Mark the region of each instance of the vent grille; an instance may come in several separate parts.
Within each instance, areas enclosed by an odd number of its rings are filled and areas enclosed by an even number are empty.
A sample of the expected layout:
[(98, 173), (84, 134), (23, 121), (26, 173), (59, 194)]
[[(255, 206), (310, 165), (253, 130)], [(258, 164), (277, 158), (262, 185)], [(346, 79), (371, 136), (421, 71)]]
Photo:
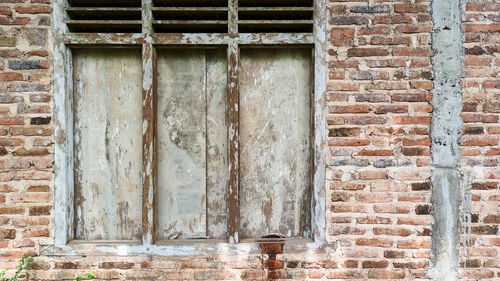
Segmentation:
[(258, 33), (279, 32), (312, 32), (313, 28), (313, 0), (239, 0), (238, 17), (239, 33), (246, 33), (254, 32)]
[(162, 33), (227, 33), (228, 29), (228, 4), (227, 0), (154, 0), (153, 16), (153, 27), (155, 32)]
[[(153, 0), (152, 14), (153, 18), (152, 24), (154, 32), (159, 33), (228, 33), (228, 19), (229, 9), (227, 0)], [(313, 0), (239, 0), (238, 15), (238, 28), (240, 33), (276, 33), (280, 32), (301, 33), (309, 33), (313, 31)], [(67, 26), (71, 32), (114, 33), (112, 32), (138, 33), (142, 32), (141, 5), (141, 0), (68, 0), (68, 5), (66, 9), (67, 17)]]
[(68, 28), (72, 32), (90, 32), (109, 33), (113, 32), (140, 33), (142, 29), (141, 11), (141, 0), (68, 0), (68, 4), (66, 11), (68, 20), (66, 21)]

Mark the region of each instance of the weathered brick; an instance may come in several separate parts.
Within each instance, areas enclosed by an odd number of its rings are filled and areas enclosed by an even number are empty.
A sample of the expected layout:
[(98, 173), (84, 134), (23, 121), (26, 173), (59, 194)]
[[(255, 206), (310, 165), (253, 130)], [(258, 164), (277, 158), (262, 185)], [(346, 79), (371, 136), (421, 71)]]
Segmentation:
[(472, 226), (471, 231), (472, 234), (479, 235), (496, 235), (498, 232), (498, 225), (482, 225), (478, 226)]
[(15, 229), (0, 229), (0, 239), (15, 239), (16, 237), (16, 233)]
[(332, 28), (331, 33), (330, 39), (333, 45), (336, 46), (352, 46), (354, 43), (354, 34), (355, 30), (352, 28), (344, 28), (334, 27), (336, 28)]
[(351, 48), (347, 50), (347, 56), (350, 57), (361, 57), (380, 56), (386, 56), (389, 54), (388, 50), (379, 48)]
[(386, 250), (385, 252), (384, 250), (384, 256), (385, 258), (394, 259), (400, 259), (405, 257), (405, 252), (401, 251), (390, 250)]
[(367, 17), (357, 16), (335, 16), (330, 19), (330, 24), (335, 25), (361, 25), (368, 24), (369, 20)]

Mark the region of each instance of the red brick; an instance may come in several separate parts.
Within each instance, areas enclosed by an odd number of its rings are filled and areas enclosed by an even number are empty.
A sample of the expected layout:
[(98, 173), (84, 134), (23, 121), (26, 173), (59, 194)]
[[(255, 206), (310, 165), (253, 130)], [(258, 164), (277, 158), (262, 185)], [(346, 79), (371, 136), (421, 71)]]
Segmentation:
[(465, 31), (468, 32), (499, 32), (500, 30), (500, 24), (465, 24)]
[(343, 28), (334, 27), (331, 31), (331, 41), (334, 46), (352, 46), (354, 43), (354, 29), (352, 28)]
[(490, 58), (471, 56), (466, 56), (466, 57), (464, 60), (464, 65), (467, 66), (490, 66), (491, 64), (491, 60)]
[(402, 102), (429, 102), (432, 98), (431, 94), (425, 93), (396, 93), (392, 95), (392, 99), (393, 101)]
[(390, 68), (399, 67), (404, 67), (406, 64), (405, 60), (401, 59), (379, 59), (375, 60), (366, 60), (366, 63), (368, 67), (376, 68), (378, 67), (383, 68), (392, 67)]
[(375, 205), (374, 207), (374, 211), (377, 213), (382, 213), (401, 214), (406, 214), (410, 213), (410, 211), (409, 207), (405, 205), (400, 205), (390, 204), (388, 205)]
[(309, 278), (315, 279), (319, 279), (323, 277), (325, 275), (319, 270), (311, 270), (309, 273)]
[(365, 268), (386, 268), (388, 266), (389, 262), (387, 261), (363, 261), (362, 263), (362, 267)]
[(426, 249), (430, 248), (431, 244), (429, 240), (409, 240), (405, 241), (399, 241), (397, 242), (397, 246), (398, 248), (411, 249)]
[(24, 208), (18, 207), (0, 207), (0, 215), (6, 215), (23, 214), (24, 212)]
[(371, 110), (370, 109), (368, 106), (364, 105), (353, 105), (351, 106), (331, 106), (329, 110), (330, 113), (367, 113)]
[(409, 37), (392, 37), (372, 36), (370, 40), (370, 44), (375, 45), (405, 45), (410, 46), (411, 44), (411, 38)]
[(411, 81), (410, 84), (410, 88), (414, 89), (431, 90), (433, 89), (433, 85), (431, 81)]
[(382, 106), (377, 106), (375, 112), (377, 114), (397, 113), (404, 113), (408, 112), (408, 105), (380, 105)]
[(380, 56), (385, 56), (389, 55), (389, 53), (386, 49), (374, 48), (350, 48), (352, 49), (348, 49), (347, 53), (348, 57), (361, 57)]
[(497, 138), (487, 137), (473, 137), (467, 136), (469, 137), (464, 137), (461, 142), (461, 145), (466, 146), (495, 146), (499, 144), (499, 140), (497, 136)]
[(21, 7), (16, 7), (16, 11), (21, 14), (42, 14), (40, 13), (46, 14), (51, 12), (52, 10), (50, 6), (37, 6), (31, 5), (33, 6), (28, 6), (24, 7), (20, 6)]
[(363, 149), (357, 154), (360, 156), (391, 156), (393, 155), (393, 151), (391, 150), (371, 150)]
[(466, 11), (488, 12), (498, 12), (500, 9), (500, 5), (499, 3), (487, 2), (470, 2), (466, 4)]
[(401, 47), (395, 47), (392, 54), (395, 56), (403, 56), (422, 57), (426, 57), (430, 55), (430, 50), (425, 48), (419, 48)]
[[(373, 24), (411, 24), (413, 19), (409, 16), (404, 14), (397, 14), (395, 15), (391, 15), (377, 16), (373, 18)], [(380, 34), (385, 34), (390, 33), (388, 32), (386, 33), (382, 33)]]
[(397, 222), (397, 224), (406, 225), (430, 225), (430, 219), (426, 218), (419, 218), (413, 217), (411, 218), (399, 218)]
[(490, 270), (480, 269), (467, 269), (462, 272), (462, 276), (466, 278), (472, 278), (477, 280), (482, 279), (492, 279), (494, 276), (494, 272)]
[(403, 33), (409, 34), (414, 33), (430, 33), (432, 29), (430, 25), (415, 25), (409, 24), (407, 25), (400, 25), (396, 27), (396, 31)]
[(390, 218), (376, 217), (365, 217), (363, 218), (359, 218), (357, 219), (357, 223), (362, 224), (389, 224), (392, 222)]
[(0, 125), (24, 125), (24, 118), (22, 117), (0, 117)]
[(366, 146), (370, 144), (370, 141), (366, 139), (330, 139), (329, 141), (329, 145), (332, 146)]
[(374, 27), (369, 27), (371, 28), (365, 27), (363, 27), (359, 29), (358, 34), (361, 35), (366, 35), (383, 34), (387, 34), (391, 32), (391, 31), (390, 27), (386, 26), (376, 26)]
[(356, 239), (356, 245), (359, 246), (363, 246), (382, 247), (391, 247), (394, 243), (394, 241), (390, 239), (374, 238), (368, 239), (370, 238), (358, 238), (360, 239)]
[(363, 273), (356, 270), (336, 270), (334, 271), (329, 271), (326, 275), (327, 278), (330, 279), (365, 279), (365, 275)]
[(361, 179), (367, 180), (380, 179), (387, 179), (388, 177), (388, 172), (386, 171), (380, 170), (382, 171), (362, 171), (358, 172), (358, 178)]
[(394, 262), (393, 264), (394, 268), (417, 269), (422, 269), (427, 268), (429, 264), (428, 261), (416, 261), (414, 262)]
[(403, 147), (402, 150), (402, 154), (406, 156), (430, 156), (430, 148), (426, 147)]
[(31, 229), (33, 230), (28, 230), (23, 233), (24, 237), (49, 237), (50, 235), (50, 233), (48, 229)]
[(394, 11), (397, 13), (422, 13), (429, 12), (429, 5), (411, 4), (395, 4), (394, 7)]
[(373, 232), (375, 235), (379, 235), (398, 236), (408, 236), (412, 234), (412, 231), (407, 229), (399, 228), (373, 228)]
[(430, 117), (424, 116), (420, 117), (394, 117), (393, 119), (393, 123), (396, 124), (430, 124)]
[(21, 81), (23, 80), (23, 76), (21, 73), (3, 72), (5, 73), (0, 73), (0, 81)]

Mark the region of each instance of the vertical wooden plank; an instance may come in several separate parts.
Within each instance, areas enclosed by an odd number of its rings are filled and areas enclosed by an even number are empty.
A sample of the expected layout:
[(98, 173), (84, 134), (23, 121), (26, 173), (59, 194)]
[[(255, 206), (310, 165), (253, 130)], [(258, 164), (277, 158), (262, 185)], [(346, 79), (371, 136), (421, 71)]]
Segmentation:
[(155, 85), (156, 81), (156, 55), (154, 47), (151, 43), (146, 43), (142, 45), (142, 85), (142, 94), (143, 132), (142, 130), (143, 138), (143, 202), (143, 242), (146, 246), (152, 244), (154, 239), (153, 235), (155, 226), (154, 211), (155, 206), (154, 197), (156, 187), (155, 182), (156, 168), (155, 139), (156, 95), (156, 89)]
[(153, 31), (152, 22), (152, 9), (153, 5), (152, 0), (142, 0), (142, 30), (145, 41), (142, 46), (143, 100), (142, 99), (143, 113), (143, 191), (142, 197), (143, 215), (142, 219), (143, 231), (143, 245), (150, 245), (154, 243), (155, 223), (155, 202), (156, 186), (155, 182), (156, 176), (156, 155), (155, 151), (156, 145), (155, 122), (156, 114), (156, 53), (153, 45), (151, 36)]
[(54, 124), (55, 146), (55, 176), (54, 180), (55, 190), (55, 216), (54, 218), (55, 230), (54, 236), (56, 245), (64, 245), (73, 238), (73, 220), (74, 216), (73, 193), (73, 145), (72, 94), (72, 66), (71, 53), (66, 47), (63, 42), (63, 37), (67, 30), (64, 24), (64, 16), (65, 0), (55, 0), (52, 13), (54, 42), (54, 78)]
[(305, 49), (244, 49), (241, 53), (240, 86), (240, 194), (240, 237), (245, 238), (257, 238), (270, 233), (279, 233), (286, 237), (311, 237), (310, 217), (311, 163), (311, 149), (310, 145), (311, 123), (310, 95), (311, 91), (311, 50)]
[(228, 206), (227, 201), (227, 183), (229, 178), (228, 163), (228, 141), (227, 137), (228, 133), (227, 110), (227, 63), (226, 50), (222, 49), (210, 49), (206, 51), (206, 60), (207, 64), (206, 73), (207, 115), (206, 119), (207, 129), (207, 230), (207, 236), (216, 239), (227, 239), (227, 223), (228, 217), (227, 210)]
[(326, 142), (327, 144), (326, 112), (325, 97), (326, 93), (327, 71), (326, 51), (327, 41), (327, 0), (314, 0), (314, 37), (315, 41), (314, 56), (314, 80), (313, 103), (312, 107), (313, 111), (314, 136), (313, 151), (313, 198), (311, 206), (311, 212), (314, 222), (312, 223), (313, 237), (315, 242), (325, 242), (326, 198), (325, 182), (326, 178), (326, 169), (325, 156), (327, 152)]
[(206, 182), (207, 178), (206, 135), (207, 100), (206, 87), (206, 59), (204, 50), (196, 49), (181, 50), (177, 49), (170, 49), (160, 51), (158, 58), (158, 111), (157, 115), (158, 145), (158, 221), (157, 238), (163, 240), (177, 238), (181, 239), (206, 236)]
[(142, 235), (141, 214), (142, 176), (142, 137), (141, 90), (142, 72), (135, 71), (141, 67), (140, 54), (139, 50), (121, 49), (80, 49), (74, 51), (73, 67), (74, 93), (75, 199), (76, 220), (75, 227), (75, 238), (85, 240), (139, 240)]
[(229, 240), (230, 243), (239, 243), (239, 226), (240, 222), (239, 193), (239, 79), (239, 61), (240, 57), (239, 52), (239, 47), (236, 41), (232, 41), (228, 46), (227, 54), (228, 56), (228, 113), (229, 131), (228, 135), (229, 149), (229, 181), (228, 186), (229, 218), (228, 222)]

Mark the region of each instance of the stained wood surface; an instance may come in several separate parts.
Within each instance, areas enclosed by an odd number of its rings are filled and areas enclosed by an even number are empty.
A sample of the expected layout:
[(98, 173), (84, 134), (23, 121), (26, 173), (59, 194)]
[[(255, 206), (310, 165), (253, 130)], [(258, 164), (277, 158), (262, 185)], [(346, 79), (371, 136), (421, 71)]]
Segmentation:
[(140, 50), (118, 49), (78, 49), (73, 51), (74, 109), (75, 181), (75, 239), (90, 240), (127, 240), (140, 239), (142, 232), (141, 220), (142, 216), (142, 66)]
[(182, 239), (200, 237), (221, 238), (225, 237), (227, 219), (225, 197), (227, 178), (226, 77), (225, 50), (177, 50), (160, 50), (158, 56), (158, 101), (157, 122), (158, 187), (157, 226), (156, 239), (161, 240), (178, 238)]
[(242, 238), (257, 238), (269, 233), (279, 233), (287, 237), (310, 237), (311, 147), (310, 143), (311, 133), (311, 113), (310, 108), (311, 78), (311, 51), (307, 49), (241, 49), (240, 86), (240, 234)]

